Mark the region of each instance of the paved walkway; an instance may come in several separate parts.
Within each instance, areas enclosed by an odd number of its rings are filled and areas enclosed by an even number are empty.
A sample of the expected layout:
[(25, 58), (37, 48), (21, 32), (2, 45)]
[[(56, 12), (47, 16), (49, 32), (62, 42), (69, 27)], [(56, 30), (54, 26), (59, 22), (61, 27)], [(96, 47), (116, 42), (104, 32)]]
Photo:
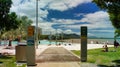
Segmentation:
[(80, 63), (78, 62), (80, 62), (80, 58), (74, 55), (74, 54), (62, 47), (50, 47), (48, 48), (44, 51), (38, 56), (36, 62), (37, 60), (37, 66), (35, 67), (80, 67)]

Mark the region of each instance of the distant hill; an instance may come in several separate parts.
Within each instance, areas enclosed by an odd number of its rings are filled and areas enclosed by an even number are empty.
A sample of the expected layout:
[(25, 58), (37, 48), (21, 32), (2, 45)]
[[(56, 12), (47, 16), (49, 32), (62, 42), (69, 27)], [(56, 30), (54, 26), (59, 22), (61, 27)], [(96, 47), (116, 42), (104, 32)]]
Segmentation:
[(79, 36), (81, 35), (74, 34), (63, 34), (63, 36), (65, 39), (74, 38), (76, 39), (81, 37)]
[[(78, 39), (82, 37), (81, 36), (74, 33), (75, 34), (67, 34), (63, 33), (65, 34), (58, 34), (57, 39), (62, 39), (63, 36), (63, 39), (72, 39), (70, 38), (74, 39)], [(101, 37), (92, 36), (88, 36), (87, 38), (92, 39), (102, 39)], [(52, 39), (56, 39), (56, 35), (52, 35)], [(46, 35), (46, 39), (49, 38), (50, 35)], [(43, 40), (45, 37), (44, 35), (44, 37)], [(104, 39), (106, 38), (103, 38), (103, 40)]]
[[(72, 38), (77, 39), (81, 37), (80, 35), (74, 34), (63, 34), (63, 37), (66, 39)], [(93, 39), (97, 39), (99, 37), (93, 36), (88, 36), (88, 38)]]

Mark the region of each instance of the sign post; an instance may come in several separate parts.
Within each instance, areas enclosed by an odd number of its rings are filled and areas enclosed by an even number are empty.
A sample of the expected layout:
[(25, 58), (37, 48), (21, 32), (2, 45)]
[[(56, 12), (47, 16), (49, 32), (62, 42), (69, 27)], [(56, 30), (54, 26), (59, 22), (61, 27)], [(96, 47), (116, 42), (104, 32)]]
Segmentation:
[(87, 60), (87, 27), (86, 26), (82, 26), (81, 29), (81, 62), (86, 62)]
[(33, 26), (28, 26), (28, 30), (26, 31), (28, 31), (27, 35), (28, 33), (27, 42), (27, 57), (26, 55), (27, 61), (27, 66), (36, 66), (35, 59), (35, 34), (34, 36), (35, 27)]

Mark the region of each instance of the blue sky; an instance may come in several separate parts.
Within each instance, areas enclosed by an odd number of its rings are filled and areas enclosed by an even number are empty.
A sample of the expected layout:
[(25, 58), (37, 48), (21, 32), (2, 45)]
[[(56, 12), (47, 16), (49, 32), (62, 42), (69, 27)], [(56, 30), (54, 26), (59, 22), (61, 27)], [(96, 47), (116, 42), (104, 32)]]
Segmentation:
[[(38, 0), (39, 14), (38, 12), (39, 20), (39, 27), (42, 28), (42, 34), (50, 34), (51, 31), (53, 35), (54, 34), (55, 34), (57, 28), (57, 33), (61, 33), (62, 32), (67, 34), (74, 33), (81, 35), (80, 34), (80, 27), (83, 26), (87, 26), (88, 28), (88, 36), (106, 37), (114, 37), (114, 29), (109, 19), (109, 16), (106, 11), (100, 10), (100, 8), (95, 5), (97, 4), (92, 3), (92, 0), (60, 0), (40, 0), (39, 2)], [(33, 25), (36, 25), (36, 0), (12, 0), (13, 2), (12, 9), (11, 7), (11, 12), (15, 12), (20, 16), (26, 15), (27, 16), (34, 21)]]

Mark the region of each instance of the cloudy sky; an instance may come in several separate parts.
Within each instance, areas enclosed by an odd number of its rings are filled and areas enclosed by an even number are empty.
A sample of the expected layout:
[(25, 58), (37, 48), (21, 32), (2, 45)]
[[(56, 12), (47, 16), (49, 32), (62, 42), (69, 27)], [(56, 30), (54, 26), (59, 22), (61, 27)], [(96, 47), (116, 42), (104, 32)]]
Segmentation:
[[(80, 35), (80, 27), (83, 26), (87, 26), (88, 28), (88, 36), (106, 37), (114, 37), (114, 28), (113, 28), (111, 23), (109, 19), (109, 16), (106, 11), (100, 10), (100, 8), (95, 5), (97, 4), (93, 3), (92, 4), (92, 0), (39, 0), (38, 3), (38, 14), (39, 18), (38, 25), (41, 29), (42, 27), (42, 34), (50, 34), (51, 31), (53, 35), (57, 29), (58, 34), (59, 33), (61, 33), (61, 32), (69, 34), (71, 33), (75, 33)], [(23, 16), (23, 15), (27, 16), (34, 21), (33, 25), (36, 25), (36, 0), (12, 0), (13, 2), (11, 9), (11, 12), (15, 12), (18, 14), (16, 15)]]

